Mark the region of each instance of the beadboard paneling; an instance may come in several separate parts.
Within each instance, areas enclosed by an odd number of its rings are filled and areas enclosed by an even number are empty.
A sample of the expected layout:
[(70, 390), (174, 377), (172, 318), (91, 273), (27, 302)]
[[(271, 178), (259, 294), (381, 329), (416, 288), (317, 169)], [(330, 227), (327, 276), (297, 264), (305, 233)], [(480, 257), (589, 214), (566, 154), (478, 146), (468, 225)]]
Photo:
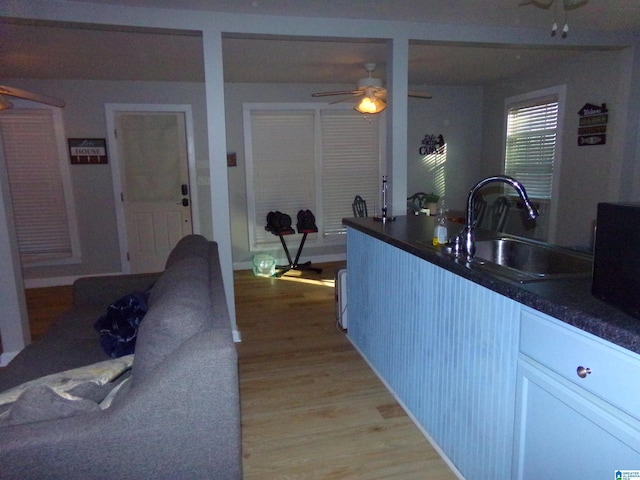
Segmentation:
[(347, 250), (349, 337), (413, 416), (466, 478), (494, 480), (509, 478), (511, 467), (520, 304), (354, 229), (349, 229)]

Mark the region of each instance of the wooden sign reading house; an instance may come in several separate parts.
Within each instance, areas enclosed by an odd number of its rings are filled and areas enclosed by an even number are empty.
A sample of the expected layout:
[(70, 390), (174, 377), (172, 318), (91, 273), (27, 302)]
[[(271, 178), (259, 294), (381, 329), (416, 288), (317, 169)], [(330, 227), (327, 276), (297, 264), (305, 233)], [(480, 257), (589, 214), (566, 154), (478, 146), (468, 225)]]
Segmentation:
[(586, 103), (578, 113), (580, 117), (578, 132), (578, 146), (585, 146), (602, 145), (606, 144), (606, 125), (608, 121), (608, 110), (605, 102), (601, 106)]
[(108, 164), (106, 149), (106, 143), (105, 139), (79, 139), (69, 138), (68, 141), (69, 151), (71, 164)]

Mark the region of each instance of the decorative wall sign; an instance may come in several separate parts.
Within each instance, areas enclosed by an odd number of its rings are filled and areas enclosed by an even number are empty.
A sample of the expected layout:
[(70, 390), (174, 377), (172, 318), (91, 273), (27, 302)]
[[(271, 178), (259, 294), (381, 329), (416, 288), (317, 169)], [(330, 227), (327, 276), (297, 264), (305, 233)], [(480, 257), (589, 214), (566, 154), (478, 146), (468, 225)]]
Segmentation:
[(606, 125), (608, 121), (608, 110), (605, 102), (600, 106), (586, 103), (578, 113), (580, 117), (579, 121), (578, 136), (578, 146), (585, 146), (602, 145), (606, 144)]
[(435, 153), (444, 146), (445, 143), (442, 135), (425, 134), (425, 137), (423, 138), (421, 147), (419, 149), (419, 155), (427, 155)]
[(108, 162), (106, 150), (106, 139), (77, 139), (69, 138), (68, 141), (69, 151), (71, 164), (107, 164)]

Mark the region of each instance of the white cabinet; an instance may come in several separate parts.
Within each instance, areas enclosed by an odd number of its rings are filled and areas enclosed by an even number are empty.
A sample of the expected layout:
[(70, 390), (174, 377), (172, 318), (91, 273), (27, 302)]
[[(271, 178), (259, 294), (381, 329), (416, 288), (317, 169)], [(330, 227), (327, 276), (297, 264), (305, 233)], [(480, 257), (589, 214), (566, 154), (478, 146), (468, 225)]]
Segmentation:
[(640, 356), (634, 354), (533, 310), (523, 308), (521, 323), (520, 350), (518, 363), (517, 398), (513, 477), (520, 479), (598, 479), (615, 478), (615, 470), (640, 470), (640, 398), (638, 394), (640, 386)]
[(640, 470), (640, 356), (530, 308), (393, 246), (350, 228), (347, 237), (349, 309), (349, 338), (421, 428), (463, 477), (472, 480), (614, 479), (616, 470)]

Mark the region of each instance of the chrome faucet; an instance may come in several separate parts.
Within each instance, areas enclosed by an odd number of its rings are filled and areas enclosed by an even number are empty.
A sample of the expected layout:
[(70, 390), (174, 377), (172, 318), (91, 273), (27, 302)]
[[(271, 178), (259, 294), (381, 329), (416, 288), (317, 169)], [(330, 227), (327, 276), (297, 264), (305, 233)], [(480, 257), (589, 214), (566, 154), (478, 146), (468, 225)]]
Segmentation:
[(523, 202), (530, 218), (534, 219), (540, 214), (533, 205), (530, 200), (523, 185), (512, 177), (506, 176), (498, 175), (485, 178), (472, 187), (468, 194), (467, 203), (465, 227), (462, 233), (462, 251), (468, 259), (472, 258), (475, 253), (475, 245), (474, 230), (475, 224), (473, 202), (476, 194), (481, 188), (490, 183), (497, 182), (501, 182), (510, 185), (516, 190)]

